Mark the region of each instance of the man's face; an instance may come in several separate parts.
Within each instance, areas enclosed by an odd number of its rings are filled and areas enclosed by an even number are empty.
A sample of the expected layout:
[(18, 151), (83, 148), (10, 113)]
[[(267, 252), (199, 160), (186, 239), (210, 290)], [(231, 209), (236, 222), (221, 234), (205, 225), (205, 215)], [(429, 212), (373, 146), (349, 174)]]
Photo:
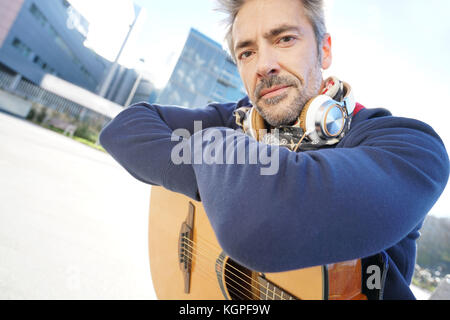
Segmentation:
[(325, 37), (321, 50), (321, 58), (319, 54), (313, 28), (305, 15), (302, 0), (248, 0), (239, 11), (234, 23), (232, 33), (237, 65), (249, 97), (252, 103), (267, 122), (274, 127), (291, 124), (296, 121), (305, 104), (319, 93), (323, 81), (321, 68), (327, 69), (331, 63), (331, 41), (329, 35)]

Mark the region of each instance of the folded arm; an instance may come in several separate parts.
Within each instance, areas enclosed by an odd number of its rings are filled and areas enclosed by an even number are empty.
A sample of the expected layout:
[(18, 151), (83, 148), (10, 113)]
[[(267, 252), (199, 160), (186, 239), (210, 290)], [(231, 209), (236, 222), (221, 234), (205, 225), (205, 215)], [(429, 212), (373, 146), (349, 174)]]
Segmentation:
[[(276, 272), (370, 256), (394, 245), (406, 236), (420, 223), (442, 193), (448, 179), (449, 161), (442, 141), (430, 127), (418, 121), (387, 116), (362, 121), (354, 125), (350, 133), (336, 148), (297, 153), (264, 144), (230, 128), (235, 105), (212, 105), (202, 109), (187, 109), (143, 104), (130, 107), (117, 116), (101, 133), (100, 142), (121, 165), (136, 178), (146, 183), (163, 186), (168, 189), (202, 201), (217, 237), (224, 251), (240, 263), (259, 271)], [(222, 164), (231, 150), (235, 160), (244, 153), (245, 162), (259, 154), (278, 155), (278, 171), (273, 175), (261, 174), (268, 166), (258, 161), (252, 164)], [(193, 164), (173, 164), (171, 157), (172, 150), (181, 140), (173, 141), (173, 131), (181, 128), (194, 135), (184, 140)], [(202, 139), (213, 131), (222, 133), (223, 139)], [(194, 133), (194, 121), (202, 121), (202, 130)], [(208, 161), (195, 164), (195, 159), (204, 159), (207, 155)], [(199, 141), (202, 148), (196, 149), (194, 141)]]
[(180, 141), (172, 135), (175, 129), (185, 129), (190, 134), (194, 133), (195, 121), (200, 121), (201, 127), (205, 128), (219, 126), (229, 126), (229, 120), (236, 104), (218, 105), (212, 104), (204, 108), (194, 109), (144, 104), (137, 104), (124, 110), (103, 129), (100, 135), (100, 142), (107, 152), (134, 177), (142, 182), (154, 185), (159, 185), (173, 191), (182, 193), (194, 199), (199, 200), (198, 190), (195, 175), (191, 165), (187, 164), (175, 165), (171, 160), (171, 151)]
[(214, 163), (193, 165), (199, 191), (207, 213), (221, 245), (225, 252), (239, 262), (255, 270), (267, 272), (277, 272), (370, 256), (392, 246), (408, 235), (423, 219), (443, 191), (448, 178), (449, 162), (445, 149), (440, 139), (429, 126), (414, 120), (390, 117), (383, 117), (365, 121), (354, 127), (349, 135), (335, 148), (299, 153), (259, 143), (244, 134), (228, 129), (207, 129), (192, 136), (191, 144), (198, 135), (207, 135), (212, 130), (222, 130), (224, 139), (203, 139), (203, 148), (194, 148), (193, 156), (197, 152), (207, 153), (208, 158), (215, 155), (210, 150), (224, 150), (233, 145), (236, 152), (244, 152), (247, 160), (253, 154), (265, 154), (270, 149), (272, 155), (279, 154), (279, 169), (276, 175), (261, 175), (262, 164), (235, 165)]

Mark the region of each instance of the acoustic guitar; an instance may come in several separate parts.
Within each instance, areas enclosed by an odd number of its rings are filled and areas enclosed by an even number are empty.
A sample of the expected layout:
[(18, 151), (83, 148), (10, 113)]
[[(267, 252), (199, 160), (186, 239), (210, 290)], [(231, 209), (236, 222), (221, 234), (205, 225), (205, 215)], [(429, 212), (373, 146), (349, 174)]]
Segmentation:
[(250, 270), (234, 261), (222, 251), (201, 202), (197, 202), (183, 195), (169, 191), (161, 187), (152, 186), (151, 194), (149, 224), (149, 251), (152, 280), (158, 299), (173, 300), (293, 300), (301, 299), (310, 300), (338, 300), (342, 299), (363, 300), (368, 298), (361, 292), (362, 274), (361, 260), (357, 260), (277, 273), (262, 273)]

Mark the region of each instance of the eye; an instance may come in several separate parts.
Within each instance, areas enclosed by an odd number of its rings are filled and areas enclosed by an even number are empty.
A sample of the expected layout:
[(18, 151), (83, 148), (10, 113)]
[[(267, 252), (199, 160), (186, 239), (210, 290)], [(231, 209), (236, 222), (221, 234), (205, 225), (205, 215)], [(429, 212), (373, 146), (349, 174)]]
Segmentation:
[(252, 51), (245, 51), (243, 52), (238, 56), (239, 60), (244, 60), (250, 57), (253, 53)]
[(280, 38), (278, 42), (281, 45), (288, 45), (293, 43), (296, 39), (294, 36), (285, 36), (281, 38)]

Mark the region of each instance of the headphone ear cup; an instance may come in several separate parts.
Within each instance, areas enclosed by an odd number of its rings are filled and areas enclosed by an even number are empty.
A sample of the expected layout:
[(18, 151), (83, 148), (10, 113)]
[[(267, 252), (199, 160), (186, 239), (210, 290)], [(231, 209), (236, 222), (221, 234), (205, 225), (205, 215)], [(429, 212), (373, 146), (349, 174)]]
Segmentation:
[(300, 126), (303, 131), (303, 132), (307, 132), (306, 123), (306, 122), (308, 111), (313, 102), (314, 102), (315, 98), (311, 99), (305, 104), (305, 105), (301, 112), (299, 119), (300, 122)]
[(263, 137), (261, 136), (260, 135), (260, 130), (262, 130), (267, 129), (263, 118), (255, 108), (253, 106), (251, 113), (251, 128), (254, 132), (253, 131), (253, 135), (258, 142)]

